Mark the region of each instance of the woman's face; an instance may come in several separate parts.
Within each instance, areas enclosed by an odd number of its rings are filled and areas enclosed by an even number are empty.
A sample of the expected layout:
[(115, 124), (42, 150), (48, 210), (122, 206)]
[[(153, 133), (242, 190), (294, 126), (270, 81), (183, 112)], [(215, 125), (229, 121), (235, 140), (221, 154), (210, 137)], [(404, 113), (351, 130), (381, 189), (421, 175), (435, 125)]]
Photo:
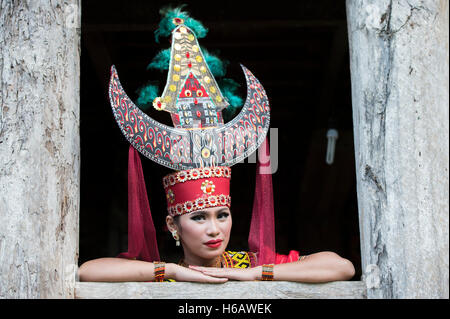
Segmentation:
[(225, 206), (209, 208), (185, 214), (179, 217), (179, 223), (180, 229), (177, 229), (184, 250), (185, 260), (187, 263), (200, 265), (208, 262), (220, 255), (225, 251), (229, 241), (232, 222), (231, 214), (229, 208)]

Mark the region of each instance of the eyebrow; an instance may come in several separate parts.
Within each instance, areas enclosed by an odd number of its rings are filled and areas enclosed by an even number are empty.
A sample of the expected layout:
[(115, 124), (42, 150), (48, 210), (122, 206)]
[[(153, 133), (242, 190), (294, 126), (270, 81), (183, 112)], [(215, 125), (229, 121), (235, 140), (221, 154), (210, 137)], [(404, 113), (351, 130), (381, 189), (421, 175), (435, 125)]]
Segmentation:
[[(203, 214), (204, 215), (208, 213), (207, 211), (201, 210), (200, 211), (196, 211), (191, 213), (191, 215)], [(230, 212), (228, 208), (223, 208), (218, 211), (216, 212), (219, 213), (226, 212)]]
[(199, 215), (205, 215), (206, 213), (206, 211), (196, 211), (189, 214), (192, 216)]

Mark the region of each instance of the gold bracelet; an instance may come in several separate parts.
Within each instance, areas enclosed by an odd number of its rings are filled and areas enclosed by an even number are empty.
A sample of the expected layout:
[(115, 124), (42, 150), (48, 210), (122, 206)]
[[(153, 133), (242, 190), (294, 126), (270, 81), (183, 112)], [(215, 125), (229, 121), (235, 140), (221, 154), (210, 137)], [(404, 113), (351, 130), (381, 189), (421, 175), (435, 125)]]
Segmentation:
[(164, 281), (165, 271), (165, 262), (155, 261), (154, 264), (154, 281), (157, 282), (162, 282)]
[(274, 264), (264, 264), (266, 265), (262, 265), (262, 275), (261, 280), (264, 281), (273, 281), (273, 270)]

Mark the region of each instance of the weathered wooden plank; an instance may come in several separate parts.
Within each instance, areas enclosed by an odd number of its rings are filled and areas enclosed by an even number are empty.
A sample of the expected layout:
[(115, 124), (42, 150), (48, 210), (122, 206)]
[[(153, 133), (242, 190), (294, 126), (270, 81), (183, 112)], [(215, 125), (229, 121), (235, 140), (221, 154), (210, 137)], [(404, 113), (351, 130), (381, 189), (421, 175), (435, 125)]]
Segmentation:
[(79, 173), (80, 163), (79, 138), (79, 105), (80, 27), (79, 0), (31, 1), (18, 1), (0, 0), (0, 298), (72, 298), (78, 252)]
[(347, 12), (350, 53), (355, 154), (363, 272), (369, 286), (368, 298), (449, 298), (449, 83), (449, 30), (449, 1), (389, 0), (347, 0)]
[[(177, 299), (305, 299), (309, 298), (318, 299), (362, 299), (366, 298), (365, 287), (364, 283), (359, 281), (349, 281), (314, 284), (275, 281), (273, 282), (262, 282), (254, 281), (252, 282), (229, 282), (222, 284), (210, 284), (179, 282), (167, 283), (135, 283), (137, 282), (121, 283), (77, 282), (75, 285), (75, 298), (84, 299)], [(220, 288), (220, 294), (217, 293)]]

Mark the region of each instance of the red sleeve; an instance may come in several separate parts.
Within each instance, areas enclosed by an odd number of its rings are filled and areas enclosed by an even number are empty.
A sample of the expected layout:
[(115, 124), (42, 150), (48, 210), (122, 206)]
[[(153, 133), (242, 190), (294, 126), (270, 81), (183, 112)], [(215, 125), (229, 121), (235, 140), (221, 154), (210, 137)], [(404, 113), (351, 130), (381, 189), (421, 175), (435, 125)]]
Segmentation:
[(300, 255), (298, 251), (294, 250), (291, 250), (288, 255), (284, 255), (276, 253), (276, 257), (275, 264), (280, 264), (294, 262), (299, 260), (300, 259)]

